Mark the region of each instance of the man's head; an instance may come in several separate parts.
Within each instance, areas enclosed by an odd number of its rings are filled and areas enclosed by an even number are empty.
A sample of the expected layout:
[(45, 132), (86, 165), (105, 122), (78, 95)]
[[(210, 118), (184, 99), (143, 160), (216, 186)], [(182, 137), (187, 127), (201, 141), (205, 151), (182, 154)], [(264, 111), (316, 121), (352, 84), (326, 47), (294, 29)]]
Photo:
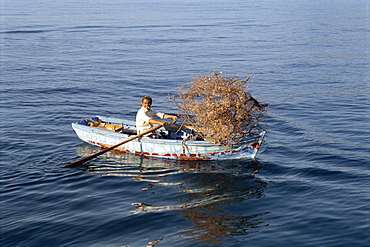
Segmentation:
[(152, 98), (148, 96), (144, 96), (142, 99), (142, 105), (145, 109), (150, 110), (150, 108), (152, 104)]

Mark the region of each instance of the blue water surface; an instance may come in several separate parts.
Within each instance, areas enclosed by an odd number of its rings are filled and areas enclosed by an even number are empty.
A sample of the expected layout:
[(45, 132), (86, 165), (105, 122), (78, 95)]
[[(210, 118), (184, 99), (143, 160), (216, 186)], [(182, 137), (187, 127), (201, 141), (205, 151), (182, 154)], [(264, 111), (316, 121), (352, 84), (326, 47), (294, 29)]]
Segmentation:
[[(368, 1), (323, 0), (319, 1), (256, 0), (246, 1), (237, 0), (173, 1), (164, 0), (114, 1), (2, 0), (0, 4), (0, 104), (1, 130), (0, 155), (0, 246), (370, 246), (370, 168), (369, 5)], [(178, 92), (178, 87), (200, 75), (208, 75), (216, 69), (229, 76), (251, 77), (251, 92), (257, 99), (270, 105), (266, 140), (256, 161), (186, 162), (152, 159), (110, 152), (97, 158), (78, 168), (67, 169), (63, 166), (100, 150), (77, 139), (70, 124), (86, 117), (101, 115), (134, 120), (142, 96), (149, 95), (154, 99), (154, 109), (168, 113), (177, 113), (174, 104), (164, 98)]]

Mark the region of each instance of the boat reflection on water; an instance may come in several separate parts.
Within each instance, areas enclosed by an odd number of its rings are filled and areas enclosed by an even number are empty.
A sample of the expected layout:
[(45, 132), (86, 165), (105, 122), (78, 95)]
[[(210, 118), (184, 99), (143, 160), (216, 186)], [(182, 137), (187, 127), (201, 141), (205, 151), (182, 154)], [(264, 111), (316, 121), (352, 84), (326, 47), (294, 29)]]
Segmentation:
[[(114, 151), (101, 156), (98, 164), (92, 163), (85, 167), (87, 172), (107, 176), (116, 176), (131, 177), (133, 181), (144, 182), (146, 186), (140, 189), (144, 192), (160, 186), (175, 188), (175, 193), (169, 193), (162, 198), (172, 197), (173, 199), (169, 205), (166, 199), (165, 205), (155, 205), (144, 202), (132, 202), (133, 210), (129, 211), (130, 214), (171, 211), (175, 210), (183, 212), (183, 217), (194, 223), (193, 227), (185, 228), (179, 227), (192, 241), (215, 244), (222, 238), (249, 234), (257, 231), (258, 228), (268, 226), (262, 217), (270, 212), (258, 212), (248, 199), (263, 197), (263, 192), (269, 183), (255, 176), (263, 167), (259, 162), (250, 160), (234, 161), (214, 161), (210, 162), (202, 161), (183, 161), (148, 158)], [(93, 153), (98, 148), (83, 144), (78, 151), (81, 156), (87, 156)], [(164, 203), (159, 198), (156, 204)], [(255, 213), (250, 215), (247, 211)]]

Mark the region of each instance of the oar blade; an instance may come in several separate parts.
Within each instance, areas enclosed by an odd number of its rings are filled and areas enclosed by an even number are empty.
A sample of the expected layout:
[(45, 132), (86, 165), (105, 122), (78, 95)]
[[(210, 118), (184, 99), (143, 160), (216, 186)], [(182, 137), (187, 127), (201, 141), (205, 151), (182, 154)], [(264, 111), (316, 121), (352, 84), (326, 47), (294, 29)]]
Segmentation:
[(80, 166), (86, 162), (98, 156), (107, 151), (110, 151), (108, 150), (102, 150), (105, 152), (100, 151), (100, 152), (94, 154), (87, 157), (86, 157), (74, 162), (67, 165), (63, 166), (63, 168), (74, 168)]
[(85, 163), (87, 161), (82, 160), (78, 160), (78, 161), (71, 163), (67, 165), (63, 166), (63, 168), (73, 168), (78, 167)]

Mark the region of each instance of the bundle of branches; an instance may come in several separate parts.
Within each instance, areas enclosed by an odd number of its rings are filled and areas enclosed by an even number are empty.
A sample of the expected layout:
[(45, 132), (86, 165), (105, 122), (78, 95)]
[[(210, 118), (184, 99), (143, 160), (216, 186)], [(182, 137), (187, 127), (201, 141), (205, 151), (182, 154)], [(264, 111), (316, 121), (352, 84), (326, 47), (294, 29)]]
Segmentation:
[(217, 144), (228, 145), (239, 142), (244, 138), (259, 133), (263, 128), (260, 119), (267, 111), (267, 104), (260, 104), (256, 99), (252, 97), (249, 88), (246, 84), (250, 77), (244, 80), (239, 80), (237, 76), (230, 78), (221, 74), (222, 72), (215, 71), (209, 76), (199, 76), (192, 81), (179, 87), (179, 93), (170, 97), (174, 102), (177, 108), (179, 108), (182, 112), (181, 116), (184, 124), (194, 126), (197, 130), (202, 138)]

